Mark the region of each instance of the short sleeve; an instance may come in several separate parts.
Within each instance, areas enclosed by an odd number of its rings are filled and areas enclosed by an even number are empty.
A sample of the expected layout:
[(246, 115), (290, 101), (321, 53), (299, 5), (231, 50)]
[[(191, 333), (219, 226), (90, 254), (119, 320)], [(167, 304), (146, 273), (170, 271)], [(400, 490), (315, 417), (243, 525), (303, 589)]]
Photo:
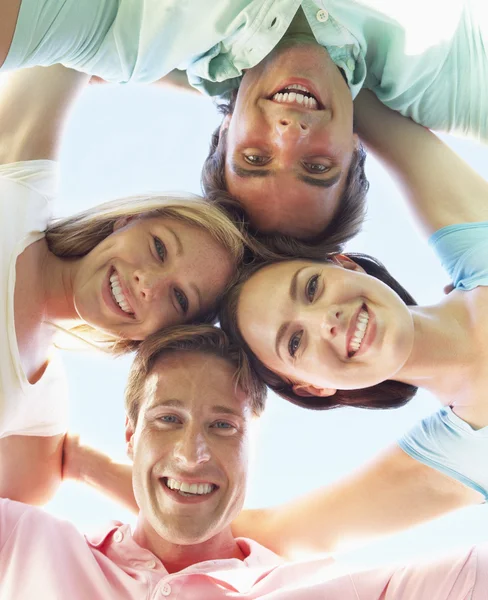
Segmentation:
[(449, 274), (456, 289), (468, 291), (479, 286), (488, 286), (488, 221), (475, 223), (469, 223), (447, 226), (437, 231), (430, 237), (429, 242), (438, 256), (443, 266)]
[(458, 416), (449, 408), (444, 408), (424, 419), (401, 438), (398, 442), (399, 446), (412, 458), (453, 478), (483, 495), (486, 501), (488, 497), (488, 471), (487, 467), (488, 447), (488, 427), (476, 430)]

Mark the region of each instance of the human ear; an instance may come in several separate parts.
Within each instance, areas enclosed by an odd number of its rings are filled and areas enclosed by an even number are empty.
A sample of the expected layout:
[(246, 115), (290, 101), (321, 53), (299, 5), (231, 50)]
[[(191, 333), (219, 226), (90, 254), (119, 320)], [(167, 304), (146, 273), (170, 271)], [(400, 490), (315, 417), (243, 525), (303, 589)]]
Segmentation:
[(335, 394), (337, 390), (335, 389), (318, 387), (311, 384), (299, 383), (301, 384), (293, 384), (292, 388), (295, 394), (302, 397), (327, 397), (331, 396)]
[(219, 135), (221, 135), (224, 131), (228, 129), (232, 116), (232, 114), (230, 113), (226, 115), (222, 121), (219, 131)]
[(343, 254), (335, 254), (331, 259), (333, 263), (345, 269), (363, 273), (367, 272), (357, 263), (349, 257)]
[(126, 449), (128, 457), (133, 461), (133, 447), (134, 427), (131, 420), (129, 416), (126, 416), (125, 429)]

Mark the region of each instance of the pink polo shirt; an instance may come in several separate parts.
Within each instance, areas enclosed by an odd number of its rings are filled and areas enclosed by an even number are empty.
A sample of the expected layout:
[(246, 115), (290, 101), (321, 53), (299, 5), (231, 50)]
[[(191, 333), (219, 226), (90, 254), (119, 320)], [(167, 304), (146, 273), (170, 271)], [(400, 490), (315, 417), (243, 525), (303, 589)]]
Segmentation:
[(247, 558), (243, 561), (235, 559), (202, 562), (177, 573), (169, 574), (162, 563), (149, 551), (138, 546), (132, 538), (129, 526), (118, 523), (111, 524), (101, 535), (89, 539), (80, 534), (72, 524), (57, 519), (39, 509), (0, 498), (0, 600), (153, 600), (167, 598), (177, 600), (263, 599), (268, 600), (339, 600), (486, 600), (488, 587), (488, 547), (480, 547), (439, 562), (401, 568), (389, 567), (334, 577), (333, 561), (327, 558), (297, 563), (285, 563), (265, 548), (250, 540), (241, 538), (237, 541)]

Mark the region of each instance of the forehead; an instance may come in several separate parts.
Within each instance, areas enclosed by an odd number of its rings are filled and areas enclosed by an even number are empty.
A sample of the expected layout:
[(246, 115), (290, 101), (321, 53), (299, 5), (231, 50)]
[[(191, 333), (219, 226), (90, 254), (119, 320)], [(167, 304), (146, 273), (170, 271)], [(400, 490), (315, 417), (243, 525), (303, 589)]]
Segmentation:
[(229, 163), (233, 160), (230, 155), (226, 161), (225, 172), (227, 186), (230, 193), (237, 197), (246, 210), (253, 225), (265, 233), (276, 232), (297, 237), (301, 239), (307, 239), (322, 232), (336, 213), (343, 185), (343, 181), (332, 187), (323, 189), (309, 185), (301, 181), (289, 170), (281, 171), (265, 177), (241, 177), (236, 174)]
[(145, 390), (145, 404), (146, 408), (170, 401), (176, 400), (189, 410), (195, 410), (209, 408), (215, 405), (224, 406), (237, 412), (244, 413), (249, 407), (249, 402), (243, 391), (235, 385), (234, 379), (236, 368), (230, 361), (209, 353), (188, 351), (176, 351), (167, 354), (159, 359), (153, 368), (146, 381)]

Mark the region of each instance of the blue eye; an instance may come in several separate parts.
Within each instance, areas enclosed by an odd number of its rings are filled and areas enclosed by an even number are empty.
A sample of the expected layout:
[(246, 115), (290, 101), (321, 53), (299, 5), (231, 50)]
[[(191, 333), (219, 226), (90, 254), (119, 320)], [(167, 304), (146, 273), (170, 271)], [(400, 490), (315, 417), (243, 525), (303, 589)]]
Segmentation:
[(159, 418), (164, 423), (172, 424), (174, 423), (178, 423), (178, 418), (174, 415), (165, 415)]
[(228, 429), (233, 427), (233, 426), (226, 422), (222, 421), (219, 421), (214, 424), (218, 429)]
[(185, 315), (188, 313), (189, 303), (187, 298), (185, 294), (179, 290), (175, 288), (174, 292), (176, 299), (178, 303), (181, 307)]
[(318, 275), (313, 275), (308, 281), (306, 287), (306, 295), (310, 302), (312, 302), (314, 298), (317, 291), (318, 281)]
[(288, 345), (288, 350), (291, 357), (295, 357), (295, 355), (300, 346), (301, 339), (303, 334), (303, 331), (301, 331), (296, 333), (291, 336)]
[(154, 243), (155, 249), (157, 254), (163, 263), (166, 260), (167, 252), (166, 246), (164, 244), (158, 237), (154, 237)]

